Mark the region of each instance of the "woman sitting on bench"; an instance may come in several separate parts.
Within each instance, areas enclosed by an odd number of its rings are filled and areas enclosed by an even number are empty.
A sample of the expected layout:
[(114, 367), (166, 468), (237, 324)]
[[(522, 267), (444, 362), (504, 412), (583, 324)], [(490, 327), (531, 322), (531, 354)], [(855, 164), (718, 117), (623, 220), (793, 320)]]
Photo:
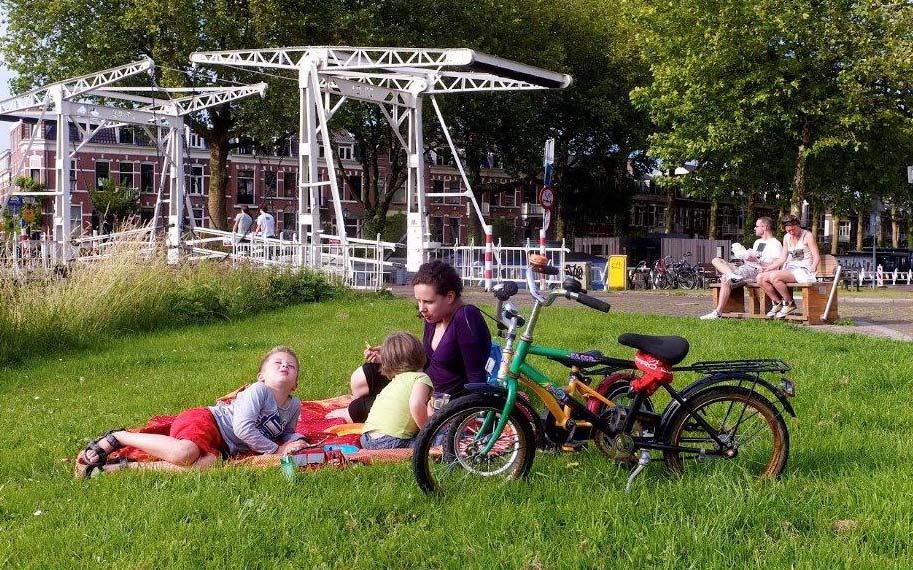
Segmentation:
[(766, 316), (770, 318), (781, 319), (798, 310), (788, 285), (790, 283), (808, 284), (817, 282), (816, 274), (820, 261), (819, 249), (811, 232), (803, 229), (797, 217), (793, 215), (785, 215), (781, 221), (785, 233), (783, 241), (783, 252), (779, 258), (764, 266), (764, 272), (757, 276), (757, 282), (774, 304)]

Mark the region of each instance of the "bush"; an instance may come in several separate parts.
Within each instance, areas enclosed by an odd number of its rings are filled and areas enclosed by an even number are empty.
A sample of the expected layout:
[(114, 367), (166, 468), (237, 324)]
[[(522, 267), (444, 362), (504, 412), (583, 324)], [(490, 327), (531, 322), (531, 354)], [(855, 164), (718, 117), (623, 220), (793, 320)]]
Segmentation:
[(212, 262), (171, 266), (160, 255), (151, 260), (142, 260), (129, 248), (122, 248), (110, 258), (88, 265), (73, 267), (66, 279), (45, 278), (23, 283), (8, 280), (0, 284), (0, 365), (12, 363), (34, 355), (90, 346), (119, 334), (234, 319), (289, 305), (324, 300), (342, 294), (344, 289), (331, 283), (321, 274), (308, 270), (266, 270), (250, 266), (230, 266)]

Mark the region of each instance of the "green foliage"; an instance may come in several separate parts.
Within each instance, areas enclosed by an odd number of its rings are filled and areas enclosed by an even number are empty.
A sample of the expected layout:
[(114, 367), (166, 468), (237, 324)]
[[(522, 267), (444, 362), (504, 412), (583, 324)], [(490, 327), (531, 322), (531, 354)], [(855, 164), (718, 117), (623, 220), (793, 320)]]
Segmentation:
[(109, 215), (113, 216), (118, 220), (123, 220), (129, 215), (137, 212), (139, 205), (139, 190), (117, 185), (111, 178), (105, 180), (100, 188), (89, 188), (90, 201), (101, 216)]
[[(6, 434), (0, 471), (3, 531), (0, 535), (0, 559), (7, 564), (44, 568), (109, 566), (131, 568), (392, 568), (603, 568), (617, 560), (636, 568), (906, 568), (913, 552), (909, 497), (913, 492), (909, 428), (913, 414), (902, 395), (913, 373), (908, 344), (851, 335), (832, 335), (766, 321), (713, 322), (557, 307), (546, 309), (536, 333), (548, 345), (582, 349), (599, 348), (607, 354), (630, 358), (634, 351), (611, 341), (623, 332), (683, 335), (693, 343), (687, 361), (779, 357), (794, 365), (796, 419), (789, 418), (791, 453), (785, 473), (776, 481), (760, 482), (730, 478), (723, 464), (704, 477), (671, 474), (655, 460), (626, 495), (623, 488), (631, 469), (615, 466), (594, 450), (571, 454), (537, 453), (529, 481), (480, 482), (472, 494), (428, 499), (417, 490), (409, 463), (308, 471), (289, 484), (276, 469), (215, 468), (199, 473), (119, 473), (86, 482), (72, 479), (73, 458), (87, 441), (114, 427), (140, 425), (151, 416), (213, 403), (215, 398), (253, 380), (259, 360), (273, 344), (290, 344), (302, 358), (298, 395), (307, 401), (348, 392), (349, 374), (359, 363), (365, 339), (376, 345), (392, 329), (421, 330), (410, 301), (357, 298), (298, 306), (233, 322), (117, 338), (90, 351), (34, 359), (3, 370), (0, 432)], [(550, 370), (557, 380), (566, 379), (567, 370), (557, 366)], [(695, 378), (676, 373), (676, 387)]]
[(320, 274), (305, 270), (298, 271), (264, 270), (253, 267), (231, 267), (210, 263), (173, 267), (158, 259), (144, 262), (128, 251), (91, 265), (73, 268), (66, 280), (42, 280), (23, 283), (7, 280), (0, 287), (0, 365), (18, 360), (28, 355), (97, 345), (123, 332), (152, 330), (216, 321), (231, 320), (293, 304), (320, 301), (340, 295), (344, 291)]
[[(688, 184), (698, 187), (707, 198), (718, 192), (791, 192), (790, 206), (795, 214), (801, 205), (808, 185), (812, 199), (833, 204), (834, 195), (850, 196), (857, 186), (851, 176), (871, 177), (894, 171), (897, 165), (884, 169), (883, 140), (895, 140), (911, 124), (907, 111), (913, 98), (909, 77), (910, 23), (913, 19), (913, 6), (854, 0), (792, 0), (785, 2), (758, 1), (724, 4), (716, 2), (633, 2), (641, 26), (635, 39), (651, 62), (652, 80), (632, 93), (636, 102), (649, 112), (658, 129), (651, 138), (651, 152), (674, 167), (687, 160), (697, 160), (698, 170)], [(842, 167), (852, 162), (852, 174)]]

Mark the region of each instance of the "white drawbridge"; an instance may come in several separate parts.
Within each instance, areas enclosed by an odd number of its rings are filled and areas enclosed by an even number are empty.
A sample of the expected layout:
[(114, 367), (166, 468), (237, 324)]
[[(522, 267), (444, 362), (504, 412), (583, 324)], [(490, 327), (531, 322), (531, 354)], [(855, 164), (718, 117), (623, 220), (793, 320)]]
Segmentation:
[[(572, 81), (570, 76), (466, 49), (391, 48), (327, 46), (303, 46), (286, 48), (201, 52), (190, 55), (194, 63), (248, 68), (289, 70), (297, 73), (300, 97), (299, 138), (299, 234), (302, 238), (300, 258), (319, 259), (321, 227), (319, 200), (321, 188), (328, 185), (332, 196), (338, 241), (345, 246), (349, 240), (345, 234), (341, 202), (330, 139), (329, 119), (349, 99), (374, 103), (378, 106), (407, 153), (407, 270), (415, 271), (429, 256), (429, 229), (426, 200), (433, 197), (461, 196), (470, 201), (486, 232), (485, 285), (490, 288), (492, 275), (492, 230), (485, 220), (435, 97), (437, 94), (535, 90), (568, 87)], [(424, 180), (423, 103), (427, 96), (444, 133), (465, 188), (462, 192), (426, 193)], [(328, 150), (325, 154), (328, 181), (319, 181), (317, 169), (320, 143)]]
[[(70, 170), (71, 160), (101, 129), (130, 125), (145, 129), (147, 136), (165, 156), (153, 220), (158, 221), (161, 205), (168, 205), (167, 245), (169, 261), (176, 261), (180, 255), (185, 213), (189, 216), (191, 228), (195, 225), (184, 190), (184, 117), (189, 114), (256, 94), (265, 96), (266, 83), (233, 87), (220, 87), (185, 89), (163, 89), (156, 86), (144, 87), (125, 87), (116, 85), (122, 80), (145, 73), (153, 76), (154, 62), (146, 59), (122, 66), (50, 84), (23, 94), (0, 100), (0, 115), (35, 123), (29, 142), (13, 172), (20, 172), (44, 120), (57, 122), (53, 190), (40, 192), (23, 192), (10, 187), (0, 189), (0, 212), (6, 207), (10, 197), (18, 195), (55, 198), (52, 219), (54, 249), (50, 257), (56, 263), (64, 263), (74, 258), (78, 252), (70, 239), (72, 232), (69, 210), (72, 194)], [(71, 123), (82, 136), (82, 142), (73, 149), (70, 138)], [(156, 239), (155, 225), (150, 228), (151, 239)]]

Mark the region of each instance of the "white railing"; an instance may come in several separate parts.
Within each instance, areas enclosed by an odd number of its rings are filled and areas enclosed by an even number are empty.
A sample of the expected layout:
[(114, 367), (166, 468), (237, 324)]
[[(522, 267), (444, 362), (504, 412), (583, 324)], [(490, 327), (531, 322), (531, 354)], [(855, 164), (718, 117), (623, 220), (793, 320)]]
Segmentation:
[(335, 277), (351, 288), (370, 290), (379, 290), (384, 287), (384, 270), (394, 267), (392, 263), (384, 261), (386, 252), (394, 250), (397, 244), (375, 240), (348, 238), (348, 244), (343, 246), (335, 235), (321, 234), (316, 258), (308, 245), (296, 239), (268, 238), (260, 236), (249, 236), (243, 240), (235, 233), (207, 228), (196, 228), (194, 237), (185, 240), (185, 246), (190, 250), (190, 259), (227, 259), (233, 262), (253, 263), (264, 266), (289, 267), (310, 267)]
[[(485, 247), (471, 244), (464, 246), (455, 244), (449, 247), (442, 247), (428, 252), (431, 259), (440, 259), (449, 263), (457, 270), (465, 284), (485, 286), (484, 267)], [(540, 253), (538, 246), (533, 246), (528, 239), (525, 246), (502, 246), (500, 240), (493, 246), (493, 282), (513, 281), (525, 286), (528, 253)], [(546, 248), (545, 253), (550, 265), (560, 268), (559, 275), (546, 277), (546, 284), (560, 284), (564, 278), (565, 254), (569, 252), (562, 241), (562, 246)]]
[(54, 242), (46, 239), (38, 240), (16, 240), (5, 241), (0, 244), (0, 278), (13, 277), (21, 277), (28, 273), (39, 271), (49, 271), (52, 265)]
[(116, 249), (130, 248), (140, 255), (148, 255), (154, 253), (156, 245), (151, 240), (153, 230), (152, 226), (144, 226), (102, 235), (91, 235), (78, 237), (71, 241), (72, 249), (68, 258), (78, 261), (90, 261), (110, 258), (114, 254)]

